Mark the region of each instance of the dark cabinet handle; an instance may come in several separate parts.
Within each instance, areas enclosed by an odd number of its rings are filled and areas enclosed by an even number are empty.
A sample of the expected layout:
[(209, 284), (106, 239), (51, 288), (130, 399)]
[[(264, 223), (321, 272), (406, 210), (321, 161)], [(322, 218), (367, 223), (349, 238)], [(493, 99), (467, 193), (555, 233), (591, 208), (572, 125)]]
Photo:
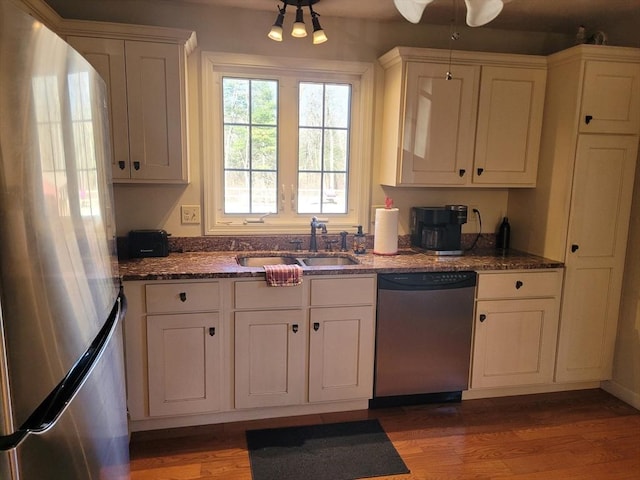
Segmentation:
[(179, 295), (180, 300), (183, 302), (185, 302), (187, 298), (186, 292), (181, 292)]
[(459, 176), (462, 177), (465, 175), (466, 171), (465, 169), (460, 169), (459, 172)]
[(298, 324), (294, 324), (293, 323), (292, 328), (293, 333), (297, 333), (299, 329), (299, 328)]
[(215, 327), (210, 327), (209, 330), (209, 334), (210, 336), (214, 336), (215, 334)]
[(314, 321), (313, 326), (314, 331), (318, 331), (320, 327), (320, 326), (319, 322), (315, 322)]
[(135, 170), (139, 170), (140, 168), (140, 163), (139, 161), (135, 161), (133, 162), (134, 168)]
[(477, 168), (477, 174), (478, 176), (482, 175), (482, 174), (484, 170), (483, 168)]
[(586, 115), (585, 118), (585, 123), (588, 125), (591, 121), (593, 118), (593, 116), (591, 115)]
[(515, 287), (516, 289), (520, 289), (523, 285), (523, 282), (518, 280), (517, 282), (516, 280)]
[(480, 322), (484, 322), (485, 321), (487, 317), (486, 314), (480, 314), (479, 319)]
[(571, 252), (574, 253), (579, 249), (579, 245), (576, 244), (572, 244), (571, 248)]
[(119, 160), (118, 165), (121, 170), (124, 170), (126, 165), (124, 161), (120, 161)]

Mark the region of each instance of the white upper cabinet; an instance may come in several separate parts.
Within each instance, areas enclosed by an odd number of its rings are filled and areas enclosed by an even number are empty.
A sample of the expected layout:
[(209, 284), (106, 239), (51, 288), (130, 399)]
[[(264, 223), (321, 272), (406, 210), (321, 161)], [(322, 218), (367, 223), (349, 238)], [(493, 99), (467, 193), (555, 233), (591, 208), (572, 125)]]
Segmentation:
[(607, 61), (590, 60), (585, 62), (579, 129), (580, 133), (604, 133), (637, 134), (640, 129), (640, 64), (626, 63), (614, 63)]
[(186, 75), (186, 56), (193, 43), (191, 32), (171, 30), (168, 34), (172, 36), (158, 40), (158, 35), (153, 36), (153, 41), (142, 36), (125, 34), (120, 29), (116, 32), (101, 30), (92, 31), (90, 22), (84, 22), (82, 30), (67, 36), (67, 41), (87, 59), (106, 81), (109, 98), (110, 123), (113, 147), (112, 168), (114, 182), (141, 183), (188, 183), (187, 120)]
[(384, 106), (382, 136), (381, 184), (396, 186), (503, 186), (535, 187), (546, 78), (545, 58), (533, 56), (459, 52), (452, 52), (450, 64), (448, 51), (398, 47), (381, 57), (380, 62), (385, 69)]
[(536, 180), (543, 112), (546, 77), (546, 70), (524, 68), (483, 66), (480, 89), (473, 175), (472, 182), (476, 184), (523, 186), (535, 186)]
[[(471, 173), (478, 84), (480, 75), (480, 68), (476, 66), (461, 66), (455, 68), (455, 77), (446, 81), (447, 64), (407, 62), (405, 76), (402, 71), (389, 74), (407, 77), (397, 79), (406, 83), (404, 109), (398, 109), (398, 102), (394, 99), (385, 99), (384, 136), (383, 145), (384, 161), (389, 160), (391, 168), (394, 159), (399, 159), (394, 169), (399, 176), (398, 183), (411, 185), (422, 184), (465, 185)], [(389, 178), (385, 183), (392, 183), (397, 175), (393, 170)]]

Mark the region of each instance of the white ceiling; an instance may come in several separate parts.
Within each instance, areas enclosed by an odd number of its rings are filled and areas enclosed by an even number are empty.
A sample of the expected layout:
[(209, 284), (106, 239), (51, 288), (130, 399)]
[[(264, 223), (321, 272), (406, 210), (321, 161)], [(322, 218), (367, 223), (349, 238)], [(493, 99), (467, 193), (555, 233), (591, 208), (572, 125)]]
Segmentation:
[[(640, 0), (505, 0), (505, 5), (501, 15), (488, 25), (493, 28), (565, 33), (575, 33), (579, 25), (585, 25), (588, 31), (594, 31), (609, 27), (622, 20), (628, 21), (630, 16), (637, 18), (640, 27)], [(373, 19), (395, 21), (404, 21), (396, 9), (392, 0), (319, 0), (313, 9), (324, 16), (368, 18)], [(449, 24), (455, 16), (456, 24), (463, 24), (466, 10), (463, 0), (434, 0), (424, 11), (421, 23), (438, 24)], [(271, 10), (275, 12), (281, 3), (277, 0), (174, 0), (180, 1), (259, 10)]]

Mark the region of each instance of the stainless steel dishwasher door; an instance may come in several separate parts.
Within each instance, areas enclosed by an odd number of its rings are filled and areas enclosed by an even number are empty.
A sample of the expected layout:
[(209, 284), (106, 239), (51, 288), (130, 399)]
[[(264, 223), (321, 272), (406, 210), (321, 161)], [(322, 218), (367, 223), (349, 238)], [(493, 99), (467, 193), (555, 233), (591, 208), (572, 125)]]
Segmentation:
[(452, 272), (448, 273), (408, 274), (379, 275), (377, 319), (374, 397), (381, 397), (456, 392), (468, 389), (469, 381), (471, 346), (476, 276), (475, 272)]

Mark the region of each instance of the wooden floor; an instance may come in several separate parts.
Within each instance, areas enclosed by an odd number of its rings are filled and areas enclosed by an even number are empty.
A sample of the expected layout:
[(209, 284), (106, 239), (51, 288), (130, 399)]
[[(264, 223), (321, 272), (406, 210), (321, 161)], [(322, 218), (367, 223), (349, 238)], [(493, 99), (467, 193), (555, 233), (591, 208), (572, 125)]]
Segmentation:
[(138, 433), (133, 433), (131, 447), (131, 480), (181, 480), (210, 479), (251, 480), (251, 473), (244, 432), (249, 429), (378, 418), (383, 427), (410, 470), (410, 474), (376, 478), (385, 480), (468, 479), (573, 480), (597, 479), (601, 480), (640, 479), (640, 412), (600, 390), (584, 391), (465, 401), (455, 404), (439, 404), (256, 421)]

